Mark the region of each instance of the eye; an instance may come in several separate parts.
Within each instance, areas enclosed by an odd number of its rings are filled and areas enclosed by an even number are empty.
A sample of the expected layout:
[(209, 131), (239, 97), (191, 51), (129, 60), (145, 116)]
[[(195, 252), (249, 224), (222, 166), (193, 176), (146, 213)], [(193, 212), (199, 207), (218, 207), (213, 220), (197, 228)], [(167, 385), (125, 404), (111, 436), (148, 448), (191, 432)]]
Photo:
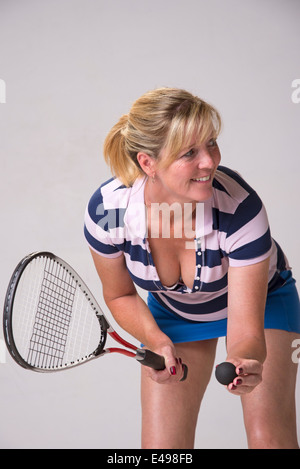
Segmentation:
[(183, 157), (190, 158), (194, 156), (196, 152), (195, 149), (191, 148), (193, 149), (191, 149), (186, 153), (183, 155), (181, 156)]
[(217, 146), (217, 140), (213, 138), (209, 140), (208, 145), (209, 147), (213, 147)]

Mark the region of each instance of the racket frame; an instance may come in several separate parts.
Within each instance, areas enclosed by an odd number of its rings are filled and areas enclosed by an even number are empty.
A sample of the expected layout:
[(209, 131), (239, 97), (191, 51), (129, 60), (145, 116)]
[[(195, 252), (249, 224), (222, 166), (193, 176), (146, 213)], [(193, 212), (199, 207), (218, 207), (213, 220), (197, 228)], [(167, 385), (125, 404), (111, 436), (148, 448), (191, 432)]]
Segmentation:
[[(28, 255), (21, 260), (15, 269), (12, 275), (7, 289), (4, 306), (3, 317), (3, 330), (5, 342), (8, 350), (13, 359), (22, 367), (33, 371), (42, 372), (57, 372), (75, 367), (109, 353), (117, 352), (124, 355), (134, 358), (143, 365), (152, 367), (158, 370), (163, 370), (165, 366), (164, 358), (154, 353), (147, 349), (141, 349), (123, 339), (110, 325), (101, 308), (91, 292), (85, 283), (72, 267), (63, 260), (54, 254), (48, 251), (38, 251)], [(46, 257), (55, 261), (68, 272), (81, 290), (85, 295), (95, 313), (100, 325), (101, 335), (98, 345), (95, 350), (85, 357), (58, 367), (44, 367), (36, 367), (28, 363), (20, 354), (14, 340), (12, 323), (13, 321), (13, 309), (14, 301), (18, 285), (24, 271), (30, 262), (37, 257)], [(130, 350), (116, 347), (112, 347), (104, 348), (107, 338), (109, 334), (114, 340)], [(187, 367), (185, 365), (185, 379), (187, 371)]]
[[(15, 269), (12, 275), (7, 289), (4, 306), (3, 317), (3, 327), (4, 339), (8, 350), (14, 360), (22, 367), (33, 371), (44, 372), (55, 372), (75, 367), (94, 359), (110, 351), (104, 349), (108, 331), (112, 334), (113, 330), (108, 322), (94, 297), (83, 281), (70, 265), (54, 254), (48, 251), (38, 251), (28, 255), (21, 260)], [(55, 261), (64, 268), (72, 277), (87, 298), (93, 308), (100, 325), (102, 333), (97, 348), (85, 358), (59, 367), (51, 368), (46, 367), (42, 368), (31, 365), (21, 356), (15, 343), (12, 329), (13, 307), (16, 291), (23, 272), (31, 261), (38, 257), (46, 257)]]

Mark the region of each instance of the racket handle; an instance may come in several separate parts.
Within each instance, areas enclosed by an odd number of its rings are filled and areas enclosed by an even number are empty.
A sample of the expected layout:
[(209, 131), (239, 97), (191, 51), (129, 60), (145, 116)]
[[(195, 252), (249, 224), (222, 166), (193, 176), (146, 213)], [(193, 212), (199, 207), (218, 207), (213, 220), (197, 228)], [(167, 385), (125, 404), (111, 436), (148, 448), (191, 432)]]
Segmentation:
[(142, 349), (144, 350), (137, 350), (136, 357), (137, 359), (142, 365), (150, 367), (156, 370), (161, 370), (165, 369), (165, 362), (164, 357), (153, 352), (147, 349)]
[[(150, 367), (156, 370), (161, 370), (165, 369), (165, 362), (164, 357), (153, 352), (147, 349), (138, 349), (136, 353), (136, 358), (142, 365)], [(188, 368), (184, 363), (183, 366), (184, 375), (183, 378), (179, 381), (183, 381), (187, 378)]]

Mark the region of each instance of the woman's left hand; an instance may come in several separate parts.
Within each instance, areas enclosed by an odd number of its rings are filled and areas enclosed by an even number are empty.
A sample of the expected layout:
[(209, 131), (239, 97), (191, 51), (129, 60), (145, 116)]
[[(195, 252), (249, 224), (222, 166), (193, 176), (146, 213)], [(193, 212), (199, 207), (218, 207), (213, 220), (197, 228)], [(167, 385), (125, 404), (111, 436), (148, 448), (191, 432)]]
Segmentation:
[(259, 361), (252, 359), (247, 359), (229, 358), (226, 360), (232, 363), (236, 366), (236, 372), (238, 376), (226, 387), (232, 393), (238, 395), (249, 393), (258, 385), (262, 382), (262, 375), (263, 365)]

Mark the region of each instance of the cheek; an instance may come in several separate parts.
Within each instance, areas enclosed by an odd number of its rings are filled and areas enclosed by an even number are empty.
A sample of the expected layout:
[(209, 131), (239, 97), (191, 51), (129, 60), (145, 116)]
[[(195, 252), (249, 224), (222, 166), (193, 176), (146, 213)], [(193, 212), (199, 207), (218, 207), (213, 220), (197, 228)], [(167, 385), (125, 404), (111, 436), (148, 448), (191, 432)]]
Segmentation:
[(181, 161), (177, 161), (171, 169), (171, 170), (169, 173), (169, 177), (173, 177), (172, 178), (176, 177), (177, 180), (180, 176), (183, 176), (187, 174), (190, 169), (189, 168), (186, 163), (187, 162)]
[(183, 170), (187, 165), (183, 158), (179, 160), (175, 163), (174, 164), (174, 168), (176, 171), (181, 170)]
[(214, 157), (215, 164), (218, 166), (221, 160), (221, 154), (219, 150), (218, 148)]

